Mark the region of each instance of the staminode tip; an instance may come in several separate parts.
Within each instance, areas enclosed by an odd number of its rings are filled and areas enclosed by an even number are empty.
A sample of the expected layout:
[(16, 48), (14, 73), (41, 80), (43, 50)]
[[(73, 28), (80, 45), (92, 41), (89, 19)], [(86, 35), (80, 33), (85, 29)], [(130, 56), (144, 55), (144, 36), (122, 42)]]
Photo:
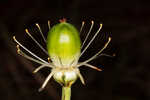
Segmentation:
[(39, 91), (40, 92), (45, 88), (39, 88), (38, 92)]
[(113, 38), (109, 37), (109, 41), (111, 41), (111, 39)]
[(104, 71), (101, 69), (97, 68), (97, 71)]
[(29, 33), (28, 29), (25, 29), (25, 32), (28, 33)]
[(82, 24), (85, 24), (85, 21), (82, 21)]
[(13, 39), (16, 40), (15, 36), (13, 36)]
[(98, 71), (102, 71), (102, 69), (95, 67), (93, 68)]
[(31, 73), (35, 74), (37, 72), (34, 71)]
[(82, 83), (83, 85), (87, 85), (84, 83), (86, 82)]
[(18, 48), (16, 49), (19, 49), (19, 45), (15, 46)]
[(50, 24), (50, 22), (52, 21), (48, 20), (48, 24)]
[(100, 28), (102, 28), (103, 24), (101, 22), (100, 24)]
[(94, 21), (92, 19), (91, 23), (94, 24)]
[(38, 23), (35, 23), (36, 26), (39, 26)]
[(36, 69), (32, 72), (33, 74), (37, 73), (37, 71)]

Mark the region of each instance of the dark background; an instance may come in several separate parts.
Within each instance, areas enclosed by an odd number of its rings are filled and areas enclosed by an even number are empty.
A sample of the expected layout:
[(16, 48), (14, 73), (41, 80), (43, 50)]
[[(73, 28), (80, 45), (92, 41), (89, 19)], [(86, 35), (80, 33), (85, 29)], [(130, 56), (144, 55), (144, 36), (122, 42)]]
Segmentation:
[[(104, 44), (107, 40), (110, 35), (112, 37), (112, 41), (104, 52), (111, 55), (115, 53), (117, 57), (100, 57), (90, 63), (101, 68), (106, 70), (102, 72), (98, 72), (92, 69), (86, 68), (85, 67), (81, 68), (81, 72), (85, 78), (86, 86), (82, 85), (79, 80), (73, 85), (72, 90), (72, 100), (150, 100), (150, 69), (149, 67), (150, 63), (149, 59), (150, 45), (149, 47), (150, 39), (147, 37), (150, 37), (150, 13), (149, 2), (145, 2), (136, 0), (109, 0), (41, 0), (0, 0), (0, 99), (3, 100), (60, 100), (61, 94), (61, 89), (60, 85), (56, 83), (52, 78), (47, 86), (45, 90), (39, 93), (37, 88), (39, 88), (50, 71), (49, 69), (43, 69), (38, 73), (33, 76), (32, 71), (40, 65), (34, 63), (23, 58), (16, 54), (16, 45), (12, 39), (15, 34), (17, 39), (32, 51), (42, 58), (47, 59), (47, 58), (28, 36), (25, 34), (24, 29), (27, 28), (30, 30), (31, 34), (37, 38), (41, 38), (39, 34), (38, 29), (34, 26), (37, 22), (40, 24), (45, 36), (48, 30), (47, 24), (47, 20), (51, 20), (52, 25), (58, 23), (60, 18), (67, 18), (67, 21), (75, 25), (79, 29), (83, 20), (85, 21), (86, 25), (82, 34), (81, 35), (81, 39), (83, 40), (90, 26), (90, 21), (93, 20), (95, 21), (95, 25), (92, 33), (90, 39), (94, 33), (98, 28), (99, 23), (103, 23), (103, 28), (99, 35), (82, 58), (81, 59), (82, 61), (87, 59), (96, 53)], [(45, 46), (41, 39), (40, 43)]]

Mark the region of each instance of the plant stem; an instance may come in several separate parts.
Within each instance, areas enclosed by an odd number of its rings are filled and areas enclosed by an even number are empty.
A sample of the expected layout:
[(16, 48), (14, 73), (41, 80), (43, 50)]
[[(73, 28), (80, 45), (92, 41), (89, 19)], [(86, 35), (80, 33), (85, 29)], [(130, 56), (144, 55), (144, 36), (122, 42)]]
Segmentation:
[(62, 100), (70, 100), (71, 98), (71, 87), (67, 86), (69, 87), (64, 87), (63, 85), (62, 90)]

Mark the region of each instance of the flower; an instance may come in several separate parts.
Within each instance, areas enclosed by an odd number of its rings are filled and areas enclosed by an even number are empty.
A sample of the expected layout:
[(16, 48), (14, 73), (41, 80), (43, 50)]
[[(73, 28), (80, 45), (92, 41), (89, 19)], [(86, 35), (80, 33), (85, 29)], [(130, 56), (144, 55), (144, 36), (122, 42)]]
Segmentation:
[[(108, 40), (102, 49), (93, 56), (90, 58), (82, 62), (79, 62), (80, 57), (82, 56), (96, 37), (100, 31), (102, 27), (102, 24), (100, 24), (99, 28), (93, 37), (87, 45), (86, 45), (84, 49), (83, 47), (89, 36), (94, 25), (94, 21), (91, 21), (91, 26), (84, 41), (83, 42), (81, 47), (81, 42), (80, 38), (79, 33), (75, 27), (71, 24), (67, 23), (65, 19), (61, 19), (59, 23), (50, 28), (50, 21), (48, 21), (49, 33), (48, 31), (47, 41), (45, 38), (43, 34), (39, 25), (40, 24), (36, 24), (40, 32), (42, 37), (47, 45), (47, 47), (48, 51), (45, 50), (33, 36), (29, 33), (28, 29), (25, 29), (26, 32), (37, 45), (48, 55), (48, 61), (46, 61), (39, 57), (35, 54), (29, 50), (24, 46), (13, 36), (14, 41), (17, 43), (17, 52), (24, 57), (39, 64), (41, 64), (42, 65), (35, 69), (33, 73), (35, 73), (39, 71), (41, 69), (45, 67), (47, 67), (52, 68), (51, 72), (47, 77), (39, 91), (43, 90), (48, 82), (51, 78), (52, 77), (59, 83), (63, 86), (68, 87), (70, 87), (76, 80), (79, 77), (82, 83), (85, 84), (84, 80), (81, 74), (80, 73), (79, 67), (84, 66), (86, 66), (95, 69), (99, 71), (103, 71), (102, 70), (88, 63), (97, 57), (99, 55), (106, 55), (101, 52), (107, 47), (111, 40), (111, 37), (108, 38)], [(20, 47), (33, 56), (33, 57), (30, 56), (23, 52), (20, 48)], [(81, 33), (84, 26), (85, 22), (82, 22), (82, 27), (81, 25), (80, 33)], [(80, 50), (83, 49), (82, 51)]]

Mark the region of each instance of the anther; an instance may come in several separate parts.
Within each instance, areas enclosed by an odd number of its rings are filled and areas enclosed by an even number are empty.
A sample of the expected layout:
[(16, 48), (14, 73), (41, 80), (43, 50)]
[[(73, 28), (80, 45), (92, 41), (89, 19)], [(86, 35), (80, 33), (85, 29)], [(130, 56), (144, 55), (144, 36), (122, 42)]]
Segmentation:
[(102, 28), (103, 24), (100, 24), (100, 30)]
[(48, 27), (50, 31), (50, 20), (48, 20)]
[(50, 64), (50, 58), (48, 56), (48, 61)]
[(86, 24), (85, 23), (85, 21), (82, 21), (82, 25)]
[(112, 41), (110, 40), (113, 38), (109, 37), (108, 41)]
[(29, 29), (25, 29), (25, 32), (29, 35), (31, 35), (28, 30)]
[(92, 19), (91, 24), (94, 24), (94, 21)]
[(20, 54), (20, 50), (19, 45), (16, 46), (17, 50), (17, 53)]
[(15, 35), (14, 37), (13, 35), (13, 40), (16, 41)]

